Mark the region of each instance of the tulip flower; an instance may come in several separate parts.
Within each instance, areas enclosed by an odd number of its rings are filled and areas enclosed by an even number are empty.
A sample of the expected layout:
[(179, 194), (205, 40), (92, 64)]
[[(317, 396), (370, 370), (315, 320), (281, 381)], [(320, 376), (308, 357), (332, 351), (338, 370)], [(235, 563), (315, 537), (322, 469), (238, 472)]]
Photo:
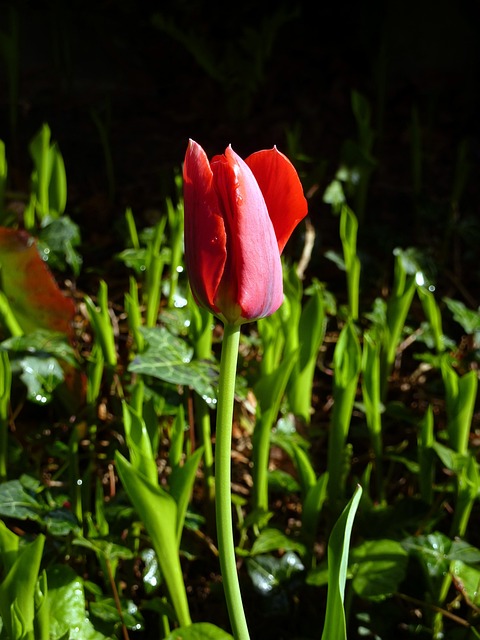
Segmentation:
[(216, 155), (210, 162), (201, 146), (190, 139), (186, 154), (183, 171), (184, 187), (184, 213), (185, 259), (192, 292), (197, 303), (217, 316), (224, 323), (224, 330), (218, 389), (215, 454), (215, 500), (218, 550), (227, 608), (235, 640), (250, 640), (240, 590), (236, 563), (231, 510), (231, 440), (236, 366), (241, 325), (274, 313), (283, 302), (283, 286), (281, 253), (294, 228), (307, 212), (307, 205), (298, 175), (289, 160), (275, 148), (257, 152), (243, 160), (229, 146), (223, 155)]
[(256, 152), (243, 161), (229, 146), (223, 155), (216, 155), (210, 162), (201, 146), (190, 139), (184, 163), (185, 261), (193, 294), (198, 304), (208, 309), (223, 321), (235, 325), (261, 318), (274, 313), (283, 301), (282, 269), (280, 256), (287, 241), (296, 226), (307, 213), (307, 204), (297, 172), (287, 157), (275, 148)]

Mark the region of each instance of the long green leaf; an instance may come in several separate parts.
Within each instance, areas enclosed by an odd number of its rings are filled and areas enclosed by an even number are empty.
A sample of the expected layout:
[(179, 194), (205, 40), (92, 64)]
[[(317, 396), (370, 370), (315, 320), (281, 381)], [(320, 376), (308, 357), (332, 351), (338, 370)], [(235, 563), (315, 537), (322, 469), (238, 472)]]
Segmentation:
[(333, 528), (328, 542), (328, 585), (326, 615), (322, 636), (322, 640), (346, 640), (346, 623), (344, 607), (344, 595), (348, 564), (348, 558), (351, 534), (354, 519), (362, 493), (362, 488), (358, 485), (354, 494)]
[(170, 477), (170, 491), (177, 504), (177, 536), (178, 544), (180, 544), (181, 536), (183, 529), (186, 511), (190, 500), (197, 469), (203, 454), (203, 447), (199, 447), (194, 453), (187, 458), (183, 465), (178, 465), (172, 469), (172, 473)]
[(328, 491), (330, 500), (333, 506), (343, 496), (344, 488), (344, 471), (345, 449), (361, 366), (361, 351), (355, 327), (352, 322), (348, 322), (342, 330), (336, 345), (334, 355), (334, 385), (333, 389), (334, 403), (330, 428), (328, 448), (327, 469), (329, 476)]
[(0, 614), (5, 628), (10, 638), (21, 637), (16, 635), (15, 629), (20, 619), (23, 629), (28, 633), (33, 632), (35, 609), (33, 604), (45, 539), (44, 535), (40, 535), (33, 541), (18, 549), (17, 557), (0, 586)]
[(268, 478), (267, 480), (271, 428), (277, 418), (281, 402), (285, 389), (298, 355), (298, 351), (287, 354), (275, 371), (262, 377), (254, 389), (258, 404), (258, 416), (253, 436), (253, 451), (252, 455), (253, 461), (254, 497), (255, 508), (266, 511), (268, 507)]
[(178, 508), (174, 498), (160, 487), (154, 485), (139, 471), (134, 468), (120, 453), (116, 452), (116, 465), (120, 479), (132, 503), (144, 524), (150, 537), (158, 559), (160, 568), (164, 577), (172, 603), (181, 626), (189, 626), (191, 621), (179, 554), (177, 527)]

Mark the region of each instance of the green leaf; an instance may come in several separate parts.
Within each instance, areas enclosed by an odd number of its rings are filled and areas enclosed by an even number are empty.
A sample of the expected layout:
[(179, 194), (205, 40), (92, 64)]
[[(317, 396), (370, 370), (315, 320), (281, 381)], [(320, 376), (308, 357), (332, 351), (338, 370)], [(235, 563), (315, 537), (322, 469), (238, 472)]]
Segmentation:
[(450, 569), (456, 588), (464, 597), (469, 605), (477, 608), (480, 607), (480, 593), (479, 589), (480, 583), (480, 569), (476, 567), (473, 567), (459, 560), (456, 560), (451, 563)]
[(170, 492), (177, 505), (177, 535), (179, 545), (183, 529), (186, 511), (191, 498), (193, 486), (196, 476), (197, 469), (204, 451), (203, 447), (198, 447), (195, 452), (186, 459), (183, 465), (178, 465), (173, 468), (170, 478)]
[(151, 376), (175, 385), (191, 386), (203, 398), (215, 398), (215, 392), (218, 369), (216, 363), (196, 360), (192, 359), (194, 350), (181, 338), (174, 336), (162, 327), (141, 328), (147, 344), (142, 354), (137, 356), (127, 369), (133, 373), (138, 373)]
[(46, 218), (42, 223), (42, 227), (38, 236), (38, 250), (43, 260), (48, 263), (51, 269), (65, 270), (66, 264), (71, 267), (75, 275), (79, 275), (82, 263), (82, 258), (75, 248), (80, 245), (81, 239), (79, 226), (75, 223), (66, 215), (56, 219)]
[(142, 571), (142, 580), (145, 591), (148, 594), (155, 592), (160, 584), (162, 579), (158, 564), (158, 560), (154, 549), (150, 548), (146, 548), (141, 551), (140, 555), (144, 567)]
[(150, 482), (155, 485), (158, 481), (158, 471), (150, 440), (144, 420), (137, 412), (123, 400), (122, 406), (126, 440), (130, 456), (130, 461), (133, 467), (141, 471), (143, 475), (147, 477)]
[(384, 600), (397, 590), (399, 585), (405, 576), (408, 560), (408, 554), (399, 542), (388, 539), (366, 541), (352, 550), (350, 556), (350, 562), (352, 566), (353, 576), (352, 587), (360, 597), (376, 601)]
[(103, 598), (90, 603), (90, 609), (91, 615), (104, 623), (107, 628), (111, 628), (119, 624), (123, 623), (128, 629), (138, 631), (143, 630), (143, 618), (140, 613), (137, 606), (133, 601), (123, 599), (120, 601), (121, 605), (121, 615), (113, 598)]
[(207, 623), (196, 623), (186, 627), (182, 627), (175, 630), (168, 635), (164, 640), (233, 640), (233, 636), (232, 636), (213, 624)]
[(310, 555), (310, 560), (313, 556), (313, 547), (317, 531), (318, 520), (324, 503), (327, 497), (328, 473), (324, 472), (316, 481), (315, 484), (308, 489), (303, 505), (302, 522), (302, 533), (307, 543), (307, 548)]
[(445, 387), (446, 396), (447, 428), (450, 446), (459, 453), (464, 455), (467, 453), (469, 436), (474, 409), (477, 396), (478, 382), (478, 376), (476, 371), (471, 370), (460, 377), (452, 367), (446, 358), (441, 364), (441, 372)]
[(437, 441), (433, 441), (432, 448), (438, 456), (443, 464), (447, 469), (456, 473), (460, 473), (467, 463), (468, 457), (465, 455), (458, 453), (452, 449), (443, 445)]
[(34, 598), (35, 613), (34, 626), (35, 638), (39, 640), (51, 640), (50, 633), (50, 609), (48, 599), (48, 589), (46, 572), (44, 569), (41, 573), (37, 582)]
[(118, 473), (122, 483), (132, 503), (144, 524), (151, 539), (176, 613), (181, 625), (189, 625), (191, 622), (182, 570), (180, 563), (177, 530), (177, 524), (178, 512), (176, 503), (172, 496), (160, 487), (149, 482), (147, 478), (130, 464), (122, 455), (116, 452), (116, 464)]
[(93, 551), (97, 554), (101, 554), (106, 558), (113, 562), (121, 559), (124, 560), (130, 560), (134, 557), (132, 551), (128, 548), (114, 543), (109, 540), (93, 539), (89, 540), (80, 536), (73, 540), (73, 544), (87, 548)]
[(270, 553), (278, 550), (285, 551), (293, 551), (303, 556), (305, 552), (305, 546), (301, 543), (294, 540), (277, 529), (269, 528), (265, 528), (261, 532), (254, 542), (250, 552), (251, 556)]
[(70, 640), (108, 640), (106, 636), (96, 630), (87, 616), (83, 581), (68, 565), (54, 565), (47, 570), (48, 591), (48, 599), (50, 610), (50, 628), (51, 640), (62, 640), (65, 636)]
[(315, 485), (317, 480), (313, 466), (307, 452), (300, 446), (292, 441), (290, 445), (293, 451), (293, 459), (297, 471), (304, 496), (306, 497), (308, 493)]
[(0, 515), (7, 517), (15, 518), (24, 520), (26, 519), (39, 520), (42, 514), (47, 510), (44, 505), (40, 503), (29, 493), (28, 493), (19, 480), (13, 480), (0, 484)]
[(34, 598), (45, 539), (44, 535), (38, 535), (34, 541), (19, 547), (16, 558), (0, 586), (0, 614), (7, 632), (11, 638), (18, 637), (23, 637), (23, 633), (19, 636), (14, 629), (20, 620), (24, 631), (28, 633), (33, 632), (34, 616)]
[(292, 551), (288, 551), (279, 558), (272, 555), (260, 555), (246, 559), (247, 569), (254, 586), (259, 593), (263, 595), (268, 594), (290, 580), (293, 575), (304, 571), (303, 564), (297, 555)]
[(268, 465), (272, 426), (277, 418), (280, 406), (288, 380), (298, 356), (298, 349), (285, 356), (276, 370), (269, 374), (263, 376), (255, 387), (254, 392), (258, 400), (257, 409), (257, 421), (253, 435), (253, 467), (254, 489), (254, 508), (268, 510)]
[(8, 573), (17, 558), (20, 538), (7, 528), (7, 527), (0, 519), (0, 560), (2, 569), (1, 573), (4, 574)]
[(328, 486), (329, 499), (333, 505), (339, 500), (343, 498), (346, 473), (348, 472), (345, 461), (349, 464), (349, 457), (346, 445), (355, 398), (357, 390), (357, 385), (361, 367), (362, 355), (355, 325), (352, 321), (348, 321), (342, 329), (334, 351), (334, 377), (333, 392), (334, 402), (331, 420), (328, 445), (327, 470), (329, 475)]
[(360, 262), (357, 253), (357, 238), (358, 222), (356, 216), (348, 206), (344, 204), (341, 209), (340, 222), (340, 233), (343, 249), (344, 258), (347, 275), (347, 281), (348, 297), (351, 317), (354, 321), (358, 318), (359, 302), (359, 298)]
[(141, 275), (145, 270), (146, 266), (147, 254), (147, 249), (143, 247), (141, 248), (129, 248), (124, 250), (115, 257), (120, 260), (128, 267), (134, 269), (137, 275)]
[(52, 170), (49, 188), (50, 211), (50, 215), (54, 217), (62, 215), (65, 209), (67, 200), (67, 188), (66, 173), (63, 158), (56, 142), (50, 147), (50, 152), (52, 156)]
[(280, 469), (275, 469), (268, 472), (268, 487), (270, 492), (285, 493), (296, 493), (300, 491), (300, 485), (296, 479), (289, 473)]
[(64, 537), (78, 530), (79, 524), (75, 516), (70, 509), (63, 508), (55, 509), (46, 514), (43, 518), (43, 522), (46, 527), (49, 534), (56, 537)]
[(480, 564), (480, 549), (473, 546), (464, 540), (458, 539), (453, 539), (448, 556), (451, 561), (459, 560), (467, 564)]
[(32, 356), (26, 356), (19, 361), (21, 372), (20, 377), (27, 388), (27, 396), (29, 400), (37, 404), (43, 405), (51, 401), (53, 392), (64, 380), (64, 372), (57, 360), (51, 357), (43, 358)]
[(435, 578), (442, 578), (448, 570), (449, 564), (449, 559), (448, 555), (451, 550), (452, 544), (451, 539), (439, 532), (435, 532), (425, 535), (408, 537), (402, 543), (403, 547), (411, 554), (419, 559), (428, 576)]
[(326, 326), (326, 317), (321, 286), (316, 282), (311, 288), (311, 295), (302, 310), (298, 326), (298, 339), (300, 346), (298, 359), (295, 364), (288, 386), (288, 399), (293, 413), (310, 423), (312, 399), (312, 387), (318, 353), (324, 337)]
[(442, 298), (448, 308), (453, 315), (453, 319), (458, 323), (459, 323), (466, 333), (470, 335), (480, 332), (480, 314), (479, 309), (475, 311), (467, 308), (465, 304), (459, 301), (446, 297)]
[(346, 624), (344, 606), (344, 595), (347, 572), (350, 540), (354, 517), (362, 494), (362, 488), (357, 485), (357, 489), (334, 526), (329, 538), (328, 549), (328, 585), (326, 615), (322, 636), (322, 640), (346, 640)]
[(19, 336), (14, 336), (3, 341), (0, 346), (9, 351), (12, 355), (19, 354), (23, 352), (43, 357), (47, 355), (60, 359), (72, 365), (77, 365), (77, 359), (74, 350), (67, 340), (65, 334), (45, 329), (37, 329), (25, 335)]

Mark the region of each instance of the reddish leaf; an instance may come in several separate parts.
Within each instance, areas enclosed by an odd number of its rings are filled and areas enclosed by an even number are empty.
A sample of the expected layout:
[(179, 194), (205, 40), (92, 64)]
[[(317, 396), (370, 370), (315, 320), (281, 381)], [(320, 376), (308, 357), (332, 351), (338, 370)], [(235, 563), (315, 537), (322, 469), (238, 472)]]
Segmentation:
[(24, 231), (0, 227), (0, 260), (1, 270), (0, 275), (1, 287), (9, 301), (13, 312), (22, 329), (27, 333), (40, 328), (61, 332), (71, 337), (72, 331), (72, 322), (75, 311), (74, 302), (62, 293), (46, 264), (41, 258), (38, 252), (35, 239)]

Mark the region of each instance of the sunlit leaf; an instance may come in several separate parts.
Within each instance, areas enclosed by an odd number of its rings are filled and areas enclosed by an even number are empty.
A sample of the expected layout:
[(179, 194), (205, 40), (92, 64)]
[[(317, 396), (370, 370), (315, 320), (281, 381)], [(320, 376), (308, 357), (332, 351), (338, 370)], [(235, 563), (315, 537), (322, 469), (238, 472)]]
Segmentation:
[(178, 512), (177, 505), (173, 497), (159, 486), (151, 483), (139, 470), (134, 468), (118, 451), (115, 458), (117, 469), (122, 483), (131, 501), (144, 524), (151, 539), (173, 604), (180, 623), (186, 625), (191, 623), (186, 592), (178, 551), (177, 524)]
[(68, 633), (69, 640), (107, 640), (106, 636), (95, 629), (87, 616), (83, 581), (70, 566), (62, 565), (54, 565), (47, 570), (48, 589), (48, 598), (50, 609), (50, 632), (52, 640), (60, 640)]
[(480, 570), (476, 567), (470, 566), (459, 560), (452, 562), (450, 569), (453, 577), (456, 589), (461, 592), (469, 604), (473, 605), (477, 608), (480, 607)]
[(154, 592), (158, 587), (161, 582), (161, 574), (159, 569), (158, 560), (154, 549), (150, 548), (146, 548), (141, 551), (140, 556), (144, 565), (142, 572), (143, 585), (147, 594)]
[(63, 370), (58, 362), (55, 358), (39, 358), (32, 356), (27, 356), (19, 361), (21, 372), (20, 377), (27, 388), (27, 397), (31, 401), (41, 405), (48, 403), (52, 399), (52, 394), (56, 387), (63, 382), (64, 378)]
[(354, 519), (362, 493), (362, 488), (357, 485), (357, 489), (335, 524), (330, 535), (328, 546), (328, 586), (326, 616), (321, 640), (346, 640), (346, 623), (344, 607), (344, 594), (347, 575), (348, 561), (351, 533)]
[[(45, 539), (44, 535), (38, 535), (32, 542), (18, 547), (16, 558), (0, 585), (0, 613), (8, 638), (22, 638), (28, 634), (33, 633), (34, 623), (34, 596)], [(18, 635), (18, 626), (22, 626), (22, 633)], [(11, 615), (13, 609), (15, 615)]]
[(164, 640), (232, 640), (233, 637), (229, 634), (215, 625), (208, 623), (196, 623), (186, 627), (179, 628), (169, 634)]
[(294, 574), (304, 571), (304, 566), (299, 557), (293, 551), (289, 551), (279, 558), (272, 555), (259, 555), (246, 560), (248, 572), (254, 586), (259, 593), (266, 595), (288, 581)]

